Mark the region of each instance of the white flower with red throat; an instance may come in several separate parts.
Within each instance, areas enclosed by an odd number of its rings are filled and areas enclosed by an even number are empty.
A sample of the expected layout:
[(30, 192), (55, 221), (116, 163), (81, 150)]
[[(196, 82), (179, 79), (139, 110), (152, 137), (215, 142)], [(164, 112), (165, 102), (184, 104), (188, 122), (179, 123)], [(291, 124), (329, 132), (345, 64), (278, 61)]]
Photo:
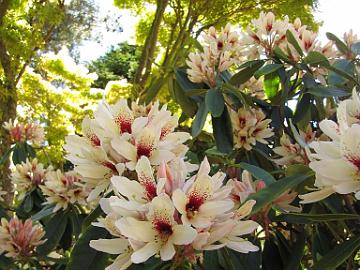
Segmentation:
[(310, 162), (309, 166), (315, 171), (316, 175), (315, 186), (318, 190), (298, 196), (303, 200), (302, 203), (309, 203), (319, 201), (335, 193), (345, 194), (354, 193), (356, 198), (360, 199), (360, 115), (360, 100), (355, 88), (351, 98), (340, 102), (337, 112), (338, 124), (331, 120), (323, 120), (319, 125), (324, 134), (329, 137), (332, 141), (314, 141), (309, 145), (316, 151), (313, 155), (314, 160)]
[(244, 108), (240, 108), (237, 112), (230, 110), (230, 117), (232, 122), (235, 148), (244, 148), (249, 151), (250, 151), (257, 141), (264, 144), (268, 144), (267, 143), (266, 139), (272, 136), (274, 134), (269, 126), (271, 119), (266, 119), (266, 117), (262, 110), (253, 108), (249, 109)]
[(73, 171), (63, 173), (59, 170), (54, 171), (50, 171), (46, 173), (45, 178), (44, 185), (39, 186), (46, 198), (46, 204), (55, 204), (54, 212), (55, 212), (61, 209), (67, 209), (71, 205), (78, 204), (83, 206), (87, 206), (86, 199), (87, 195), (88, 197), (88, 192), (83, 185), (81, 180), (77, 174)]
[(105, 102), (100, 103), (97, 110), (94, 114), (94, 119), (85, 118), (83, 122), (83, 137), (76, 135), (67, 136), (65, 148), (69, 154), (65, 157), (75, 165), (75, 170), (82, 178), (87, 188), (91, 189), (88, 200), (91, 201), (97, 199), (102, 193), (107, 191), (111, 183), (110, 180), (112, 176), (121, 175), (126, 172), (135, 170), (137, 162), (141, 157), (145, 157), (149, 159), (152, 166), (156, 166), (160, 165), (161, 161), (170, 162), (178, 157), (183, 157), (188, 148), (183, 144), (191, 136), (187, 133), (174, 131), (178, 124), (178, 118), (169, 112), (166, 106), (159, 107), (158, 102), (145, 107), (133, 105), (131, 110), (128, 106), (126, 100), (121, 100), (114, 105), (110, 105)]
[(34, 225), (30, 218), (24, 222), (15, 217), (9, 221), (4, 218), (1, 219), (0, 234), (0, 253), (5, 253), (5, 256), (14, 258), (23, 259), (35, 256), (36, 247), (44, 243), (46, 241), (42, 239), (45, 233), (40, 225)]
[(134, 252), (131, 257), (132, 262), (137, 263), (145, 262), (147, 259), (156, 254), (160, 254), (161, 259), (164, 261), (171, 260), (174, 256), (176, 252), (175, 245), (187, 245), (192, 243), (196, 236), (197, 232), (191, 226), (177, 223), (174, 218), (175, 209), (171, 200), (166, 194), (164, 194), (154, 198), (149, 207), (149, 212), (147, 215), (147, 220), (145, 221), (138, 220), (130, 217), (121, 219), (116, 223), (121, 233), (127, 238), (146, 243), (143, 247)]
[(249, 215), (255, 203), (253, 200), (249, 200), (240, 207), (237, 211), (241, 215), (236, 215), (226, 221), (222, 220), (215, 223), (210, 227), (204, 230), (199, 232), (196, 238), (193, 243), (193, 247), (198, 250), (210, 250), (219, 249), (225, 246), (234, 250), (238, 252), (245, 253), (258, 251), (259, 248), (240, 236), (252, 233), (258, 228), (259, 224), (254, 221), (250, 220), (243, 221), (239, 219)]
[(33, 189), (43, 183), (44, 178), (46, 170), (44, 168), (43, 164), (38, 162), (36, 158), (30, 161), (27, 159), (26, 161), (16, 165), (15, 171), (12, 172), (11, 176), (12, 182), (15, 186), (20, 200), (24, 198), (25, 194)]
[(209, 176), (210, 166), (206, 158), (201, 164), (198, 173), (194, 179), (187, 181), (182, 189), (178, 189), (173, 192), (172, 198), (175, 206), (181, 215), (181, 219), (184, 224), (190, 224), (197, 228), (202, 228), (210, 226), (212, 222), (216, 217), (225, 213), (232, 209), (234, 205), (229, 196), (231, 189), (223, 186), (223, 181), (225, 177), (225, 174), (219, 172), (211, 177)]

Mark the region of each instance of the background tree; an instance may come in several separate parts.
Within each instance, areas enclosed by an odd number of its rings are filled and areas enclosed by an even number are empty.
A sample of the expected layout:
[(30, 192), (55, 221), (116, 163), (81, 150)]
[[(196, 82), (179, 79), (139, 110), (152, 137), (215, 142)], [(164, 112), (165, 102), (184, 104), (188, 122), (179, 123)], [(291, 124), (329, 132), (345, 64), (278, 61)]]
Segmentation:
[(128, 44), (129, 43), (125, 42), (112, 47), (104, 56), (102, 56), (88, 64), (88, 68), (90, 72), (94, 72), (99, 76), (92, 85), (93, 87), (98, 88), (104, 89), (109, 81), (115, 81), (125, 79), (132, 81), (134, 77), (135, 72), (139, 58), (139, 53), (137, 49), (137, 46)]
[[(115, 5), (121, 8), (127, 8), (138, 14), (146, 14), (139, 21), (136, 34), (138, 44), (143, 44), (138, 68), (133, 81), (134, 85), (134, 97), (141, 93), (143, 101), (148, 102), (153, 99), (168, 80), (172, 72), (175, 65), (179, 66), (183, 63), (190, 49), (196, 45), (195, 37), (196, 39), (203, 30), (213, 26), (220, 26), (224, 25), (228, 22), (235, 24), (240, 24), (244, 27), (249, 23), (251, 19), (257, 17), (260, 11), (272, 11), (279, 16), (288, 15), (291, 20), (300, 17), (303, 22), (313, 28), (317, 28), (312, 12), (318, 2), (316, 0), (286, 1), (271, 0), (251, 1), (233, 1), (213, 0), (209, 1), (189, 0), (172, 0), (144, 1), (135, 1), (132, 6), (128, 0), (115, 0)], [(156, 6), (155, 12), (147, 12), (150, 8)], [(154, 57), (160, 53), (161, 56)], [(151, 73), (155, 75), (150, 76)]]
[[(22, 77), (26, 71), (27, 67), (36, 65), (36, 61), (44, 51), (54, 48), (58, 49), (63, 45), (72, 46), (76, 41), (84, 39), (82, 37), (87, 36), (91, 28), (92, 17), (95, 12), (96, 8), (88, 9), (81, 18), (78, 15), (84, 5), (71, 5), (76, 2), (70, 1), (66, 3), (62, 0), (56, 1), (44, 1), (40, 0), (26, 1), (22, 0), (18, 1), (2, 0), (0, 3), (0, 107), (7, 109), (0, 112), (0, 124), (16, 118), (16, 110), (19, 98), (17, 88)], [(5, 162), (0, 171), (0, 178), (5, 190), (12, 191), (12, 187), (8, 178), (9, 172), (9, 163)], [(1, 126), (0, 137), (0, 155), (3, 155), (10, 147), (10, 140), (5, 130)], [(90, 1), (88, 7), (93, 5), (93, 1)], [(65, 26), (71, 22), (73, 27)], [(81, 3), (86, 1), (77, 1), (77, 3)], [(8, 197), (11, 198), (11, 191)], [(74, 11), (78, 8), (78, 12)]]

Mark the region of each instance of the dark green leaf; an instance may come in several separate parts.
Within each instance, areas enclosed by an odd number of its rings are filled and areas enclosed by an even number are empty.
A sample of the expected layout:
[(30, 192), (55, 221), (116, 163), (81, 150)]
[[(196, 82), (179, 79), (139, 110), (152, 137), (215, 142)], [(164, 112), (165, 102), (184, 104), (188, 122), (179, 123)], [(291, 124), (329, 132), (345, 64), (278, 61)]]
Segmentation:
[(335, 269), (339, 266), (356, 251), (360, 248), (360, 236), (358, 235), (338, 245), (333, 249), (330, 251), (315, 264), (310, 270), (330, 270)]
[(339, 51), (345, 54), (346, 54), (350, 51), (349, 50), (345, 43), (341, 41), (338, 37), (331, 33), (327, 32), (326, 35), (328, 39), (335, 42), (335, 44)]
[(256, 203), (252, 210), (253, 215), (254, 214), (260, 211), (264, 207), (269, 204), (270, 204), (285, 192), (288, 190), (293, 188), (307, 179), (310, 175), (300, 175), (294, 176), (286, 177), (271, 184), (265, 188), (261, 190), (256, 193), (249, 196), (248, 199), (252, 199), (256, 201)]
[(199, 135), (204, 125), (209, 111), (208, 109), (205, 101), (203, 101), (200, 105), (197, 112), (195, 116), (195, 118), (192, 124), (192, 136), (195, 137)]
[(276, 182), (276, 181), (272, 175), (266, 171), (256, 166), (243, 162), (242, 162), (238, 165), (243, 169), (248, 171), (257, 179), (262, 180), (268, 185), (272, 184), (272, 183)]
[(335, 87), (329, 86), (316, 86), (318, 87), (310, 88), (308, 89), (308, 93), (318, 97), (340, 97), (349, 96), (351, 93), (345, 91)]
[(296, 213), (288, 213), (286, 214), (282, 214), (278, 216), (273, 219), (275, 221), (281, 222), (285, 222), (297, 224), (313, 224), (317, 223), (333, 221), (348, 220), (356, 220), (356, 219), (360, 220), (360, 215), (348, 214), (318, 214)]
[(35, 158), (36, 157), (36, 153), (33, 147), (30, 145), (26, 143), (25, 144), (25, 148), (28, 156), (32, 158)]
[(218, 89), (210, 89), (206, 94), (205, 98), (205, 102), (209, 110), (214, 117), (220, 117), (224, 110), (224, 106), (225, 106), (224, 102), (224, 98), (220, 90)]
[(277, 46), (276, 46), (273, 51), (275, 55), (275, 56), (284, 61), (288, 63), (291, 62), (290, 60), (284, 52)]
[(13, 150), (13, 154), (12, 159), (14, 164), (21, 164), (21, 163), (26, 161), (27, 156), (25, 148), (25, 143), (17, 143), (14, 148)]
[(175, 76), (176, 80), (181, 88), (186, 92), (186, 90), (195, 89), (202, 89), (206, 88), (204, 84), (202, 83), (194, 83), (189, 80), (185, 68), (178, 68), (176, 69), (175, 70)]
[(231, 121), (227, 108), (224, 108), (224, 109), (220, 117), (212, 117), (213, 133), (214, 135), (217, 148), (220, 152), (226, 153), (230, 153), (232, 151), (233, 147), (233, 137)]
[(255, 60), (247, 63), (250, 63), (240, 71), (234, 75), (232, 77), (229, 82), (230, 84), (235, 85), (240, 85), (244, 83), (250, 79), (259, 68), (263, 66), (264, 62), (263, 60)]
[(53, 214), (53, 210), (55, 206), (53, 205), (48, 205), (46, 206), (37, 213), (32, 216), (31, 215), (31, 219), (34, 221), (37, 221), (49, 216), (52, 214)]
[(313, 65), (315, 66), (320, 64), (324, 66), (329, 66), (329, 62), (327, 58), (322, 54), (318, 52), (314, 51), (311, 51), (304, 59), (304, 61), (306, 64)]
[(328, 83), (331, 85), (341, 86), (348, 82), (349, 78), (346, 77), (350, 76), (350, 78), (354, 75), (355, 69), (354, 63), (348, 60), (344, 59), (337, 59), (331, 67), (332, 70), (329, 71), (328, 78)]
[(286, 35), (287, 41), (292, 45), (293, 45), (296, 50), (299, 54), (299, 55), (303, 56), (303, 52), (298, 42), (291, 31), (289, 30), (287, 30)]
[(184, 113), (189, 117), (193, 117), (195, 114), (197, 109), (196, 102), (187, 96), (185, 92), (179, 85), (177, 81), (171, 80), (169, 83), (169, 88), (172, 90), (174, 99), (181, 107)]
[(360, 55), (360, 42), (356, 42), (358, 43), (354, 43), (351, 47), (352, 52), (356, 54), (356, 55)]
[(305, 243), (306, 239), (305, 234), (304, 232), (297, 234), (297, 238), (296, 241), (291, 249), (291, 255), (287, 264), (285, 268), (285, 270), (298, 270), (301, 265), (301, 260), (304, 255), (305, 249)]
[(310, 94), (304, 93), (300, 98), (297, 104), (295, 113), (294, 118), (294, 122), (297, 123), (302, 119), (303, 119), (310, 109), (310, 106), (311, 98)]
[(204, 263), (205, 269), (212, 270), (218, 270), (219, 268), (219, 262), (218, 255), (216, 250), (212, 250), (214, 251), (205, 251), (204, 254)]
[(86, 230), (91, 224), (94, 221), (100, 216), (103, 212), (99, 204), (83, 221), (82, 224), (82, 231)]
[(37, 250), (41, 255), (45, 255), (48, 254), (56, 248), (65, 231), (67, 223), (68, 223), (68, 217), (67, 212), (62, 211), (64, 212), (59, 212), (51, 218), (47, 224), (45, 226), (45, 234), (44, 238), (48, 240), (42, 245), (37, 248)]
[(65, 270), (104, 270), (108, 263), (108, 254), (100, 252), (94, 249), (89, 246), (90, 241), (102, 238), (106, 238), (109, 234), (105, 229), (93, 226), (89, 226), (76, 243), (71, 253), (69, 262)]
[(264, 66), (258, 70), (254, 73), (254, 77), (257, 79), (262, 76), (267, 75), (273, 73), (279, 69), (283, 67), (283, 65), (281, 64), (269, 64), (265, 66)]
[(27, 195), (24, 200), (23, 204), (23, 208), (26, 213), (30, 213), (33, 207), (33, 200), (32, 195), (31, 193)]

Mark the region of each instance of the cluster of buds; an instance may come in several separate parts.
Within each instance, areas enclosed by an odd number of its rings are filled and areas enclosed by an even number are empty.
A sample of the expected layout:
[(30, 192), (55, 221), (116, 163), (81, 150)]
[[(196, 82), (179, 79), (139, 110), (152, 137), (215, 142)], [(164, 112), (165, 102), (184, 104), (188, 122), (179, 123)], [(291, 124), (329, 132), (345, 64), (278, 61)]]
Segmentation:
[(16, 123), (11, 120), (9, 122), (5, 122), (3, 126), (5, 129), (9, 131), (11, 139), (13, 143), (29, 141), (33, 143), (33, 144), (40, 145), (44, 142), (44, 129), (39, 124), (35, 123)]
[[(273, 160), (275, 163), (282, 166), (284, 165), (299, 164), (309, 164), (309, 159), (306, 150), (297, 143), (296, 142), (292, 143), (289, 137), (284, 133), (280, 140), (280, 146), (274, 147), (272, 151), (280, 157)], [(300, 130), (300, 137), (302, 141), (306, 144), (310, 144), (314, 140), (315, 136), (315, 132), (313, 132), (310, 125), (306, 128), (305, 132)]]
[(110, 178), (115, 175), (131, 175), (135, 169), (138, 162), (142, 157), (147, 157), (152, 166), (158, 166), (162, 160), (168, 163), (172, 162), (177, 158), (183, 158), (188, 148), (183, 143), (189, 139), (190, 135), (185, 132), (173, 132), (178, 125), (178, 117), (174, 115), (164, 106), (160, 109), (158, 103), (143, 107), (134, 104), (131, 109), (125, 100), (121, 100), (114, 105), (110, 105), (104, 102), (100, 103), (98, 109), (94, 113), (94, 119), (85, 118), (82, 127), (83, 136), (71, 135), (66, 138), (66, 144), (64, 147), (68, 153), (66, 158), (75, 165), (75, 172), (77, 172), (85, 183), (86, 188), (91, 191), (87, 199), (91, 201), (98, 199), (100, 195), (107, 190), (110, 184)]
[(28, 258), (34, 256), (35, 250), (36, 252), (36, 247), (44, 243), (47, 240), (42, 240), (45, 234), (41, 225), (34, 225), (30, 218), (23, 222), (16, 217), (13, 217), (9, 221), (4, 218), (1, 219), (0, 234), (0, 254), (5, 252), (5, 256), (19, 259), (23, 259)]
[(26, 161), (16, 165), (15, 171), (13, 171), (11, 176), (12, 182), (15, 185), (16, 191), (19, 195), (19, 200), (23, 199), (26, 193), (30, 191), (43, 183), (46, 171), (42, 163), (39, 163), (36, 158), (31, 161), (27, 159)]
[(88, 192), (84, 187), (79, 176), (75, 172), (71, 171), (63, 173), (59, 170), (54, 171), (48, 171), (45, 176), (44, 184), (40, 186), (43, 193), (46, 198), (46, 204), (55, 204), (54, 212), (55, 212), (61, 209), (67, 209), (69, 205), (79, 204), (80, 205), (87, 206), (86, 199)]
[(271, 119), (266, 119), (266, 115), (262, 111), (261, 109), (257, 109), (253, 108), (249, 109), (244, 108), (240, 108), (237, 112), (230, 110), (230, 115), (233, 129), (234, 141), (234, 147), (239, 149), (243, 148), (250, 151), (254, 145), (258, 142), (265, 144), (268, 142), (265, 139), (270, 137), (274, 134), (269, 126)]
[(205, 44), (201, 53), (190, 53), (189, 58), (186, 62), (189, 67), (187, 71), (190, 81), (197, 83), (206, 83), (211, 88), (215, 87), (217, 78), (220, 74), (222, 72), (229, 69), (234, 64), (238, 63), (241, 54), (240, 51), (239, 33), (230, 30), (230, 24), (227, 24), (218, 34), (214, 27), (210, 27), (207, 33), (203, 37)]
[[(201, 164), (197, 174), (185, 181), (188, 170), (182, 160), (178, 160), (178, 166), (170, 167), (163, 162), (155, 174), (147, 157), (141, 157), (136, 166), (137, 177), (132, 180), (122, 176), (113, 176), (111, 180), (114, 188), (115, 196), (101, 199), (100, 204), (107, 216), (99, 221), (96, 225), (104, 227), (116, 238), (92, 240), (89, 245), (98, 250), (112, 254), (120, 254), (110, 267), (114, 269), (125, 269), (133, 263), (141, 263), (146, 261), (154, 255), (159, 255), (162, 261), (175, 260), (182, 260), (176, 264), (179, 265), (185, 261), (193, 263), (199, 253), (204, 250), (212, 250), (227, 247), (242, 253), (257, 251), (258, 247), (241, 237), (254, 232), (258, 226), (257, 222), (242, 219), (250, 214), (255, 201), (249, 200), (239, 208), (231, 198), (233, 187), (224, 184), (225, 173), (219, 172), (210, 177), (210, 166), (206, 158)], [(184, 168), (180, 172), (179, 168)]]
[(319, 127), (330, 140), (322, 141), (313, 141), (310, 145), (315, 151), (309, 166), (316, 174), (316, 179), (314, 184), (317, 190), (303, 195), (298, 196), (303, 199), (302, 203), (309, 203), (319, 201), (329, 196), (334, 193), (344, 194), (355, 193), (355, 198), (360, 199), (360, 106), (360, 99), (355, 88), (351, 98), (340, 102), (337, 112), (338, 123), (331, 120), (326, 119), (320, 122)]

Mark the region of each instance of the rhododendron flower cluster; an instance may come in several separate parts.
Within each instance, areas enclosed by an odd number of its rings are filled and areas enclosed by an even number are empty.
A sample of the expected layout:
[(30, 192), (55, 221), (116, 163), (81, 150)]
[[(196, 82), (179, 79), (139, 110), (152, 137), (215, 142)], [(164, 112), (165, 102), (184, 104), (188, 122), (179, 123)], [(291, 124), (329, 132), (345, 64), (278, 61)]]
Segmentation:
[(266, 119), (265, 115), (261, 109), (249, 108), (241, 108), (236, 112), (230, 109), (230, 115), (233, 128), (234, 142), (234, 148), (243, 148), (249, 151), (258, 142), (265, 144), (267, 144), (266, 138), (269, 138), (274, 134), (269, 126), (271, 119)]
[(84, 188), (80, 178), (75, 172), (71, 171), (63, 173), (59, 170), (53, 171), (53, 170), (46, 172), (44, 184), (40, 186), (41, 189), (46, 198), (46, 204), (55, 204), (54, 213), (60, 209), (67, 209), (70, 203), (72, 205), (77, 204), (85, 206), (87, 205), (86, 198), (88, 194), (87, 190)]
[(15, 170), (13, 171), (11, 176), (12, 182), (15, 185), (16, 191), (19, 195), (20, 199), (24, 197), (26, 193), (30, 191), (35, 187), (40, 186), (43, 182), (46, 171), (42, 163), (39, 163), (36, 158), (32, 160), (27, 159), (26, 162), (22, 162), (21, 164), (17, 164)]
[(43, 238), (45, 234), (41, 225), (34, 225), (31, 219), (27, 219), (27, 220), (23, 222), (16, 217), (9, 219), (9, 221), (4, 218), (1, 219), (0, 234), (0, 254), (5, 252), (5, 256), (10, 257), (18, 258), (19, 259), (31, 257), (35, 255), (36, 247), (42, 244), (46, 241)]
[(13, 143), (20, 142), (31, 141), (33, 144), (40, 145), (44, 142), (44, 129), (39, 124), (35, 123), (17, 123), (10, 120), (9, 122), (5, 122), (3, 126), (5, 129), (9, 131), (11, 138), (11, 139)]
[[(280, 146), (274, 147), (273, 152), (281, 157), (274, 159), (274, 162), (280, 165), (303, 164), (307, 164), (309, 161), (306, 150), (297, 143), (296, 142), (292, 143), (289, 137), (285, 133), (280, 139)], [(301, 139), (304, 143), (309, 144), (314, 140), (315, 134), (312, 130), (310, 125), (306, 128), (305, 132), (300, 130), (300, 135), (299, 133)]]
[(330, 141), (313, 141), (310, 145), (315, 151), (313, 158), (309, 165), (316, 173), (316, 180), (314, 185), (318, 188), (318, 190), (299, 196), (303, 200), (302, 203), (309, 203), (321, 200), (329, 196), (334, 193), (347, 194), (354, 192), (357, 199), (360, 199), (360, 99), (355, 89), (354, 90), (351, 98), (340, 102), (337, 112), (338, 123), (327, 119), (322, 121), (319, 125), (324, 134), (330, 138)]
[(220, 73), (228, 69), (233, 65), (239, 62), (241, 54), (240, 52), (239, 33), (230, 30), (230, 24), (227, 24), (218, 34), (214, 27), (210, 27), (207, 33), (202, 36), (206, 45), (203, 48), (203, 52), (199, 53), (190, 53), (189, 58), (186, 62), (189, 67), (187, 71), (189, 78), (192, 82), (199, 83), (204, 82), (210, 87), (216, 86), (216, 80)]
[[(259, 226), (256, 222), (250, 220), (244, 221), (240, 219), (250, 214), (254, 201), (248, 201), (241, 207), (235, 206), (231, 198), (233, 187), (224, 184), (225, 173), (219, 172), (210, 177), (210, 166), (206, 158), (201, 164), (197, 174), (186, 181), (184, 177), (180, 181), (178, 171), (163, 163), (155, 174), (147, 157), (141, 157), (136, 166), (137, 178), (132, 180), (122, 176), (113, 176), (111, 180), (116, 196), (101, 199), (100, 204), (107, 216), (99, 220), (98, 226), (104, 227), (116, 238), (92, 240), (90, 244), (94, 249), (113, 254), (120, 254), (108, 269), (125, 269), (132, 263), (141, 263), (146, 261), (151, 257), (158, 254), (163, 261), (172, 260), (175, 256), (185, 261), (189, 260), (202, 250), (218, 249), (226, 246), (239, 252), (246, 253), (259, 250), (250, 242), (241, 237), (252, 232)], [(187, 174), (186, 166), (181, 166), (186, 169), (182, 172), (183, 176)], [(185, 163), (179, 159), (179, 163)]]
[(173, 132), (178, 125), (178, 117), (172, 114), (167, 109), (166, 105), (159, 108), (158, 102), (146, 107), (142, 107), (134, 104), (132, 110), (128, 105), (126, 100), (121, 100), (114, 105), (110, 105), (102, 101), (94, 115), (94, 119), (86, 118), (84, 119), (82, 128), (83, 136), (73, 135), (66, 137), (66, 144), (64, 147), (68, 152), (66, 158), (75, 165), (75, 170), (82, 178), (86, 185), (91, 191), (88, 198), (89, 201), (97, 199), (102, 192), (106, 191), (110, 184), (110, 178), (114, 175), (128, 174), (135, 169), (139, 160), (143, 157), (147, 157), (152, 166), (158, 166), (163, 161), (170, 163), (179, 157), (184, 157), (188, 148), (183, 143), (191, 137), (187, 132)]
[[(256, 180), (254, 181), (251, 175), (248, 171), (244, 170), (241, 177), (241, 181), (237, 179), (231, 179), (227, 182), (227, 186), (232, 187), (232, 198), (234, 202), (238, 205), (246, 201), (250, 195), (255, 193), (265, 188), (266, 188), (266, 183), (262, 180)], [(295, 199), (297, 197), (297, 193), (293, 191), (287, 190), (276, 199), (272, 204), (277, 208), (285, 212), (300, 212), (301, 208), (291, 205), (291, 204)], [(272, 205), (267, 205), (269, 206), (264, 207), (263, 211), (268, 211)]]

